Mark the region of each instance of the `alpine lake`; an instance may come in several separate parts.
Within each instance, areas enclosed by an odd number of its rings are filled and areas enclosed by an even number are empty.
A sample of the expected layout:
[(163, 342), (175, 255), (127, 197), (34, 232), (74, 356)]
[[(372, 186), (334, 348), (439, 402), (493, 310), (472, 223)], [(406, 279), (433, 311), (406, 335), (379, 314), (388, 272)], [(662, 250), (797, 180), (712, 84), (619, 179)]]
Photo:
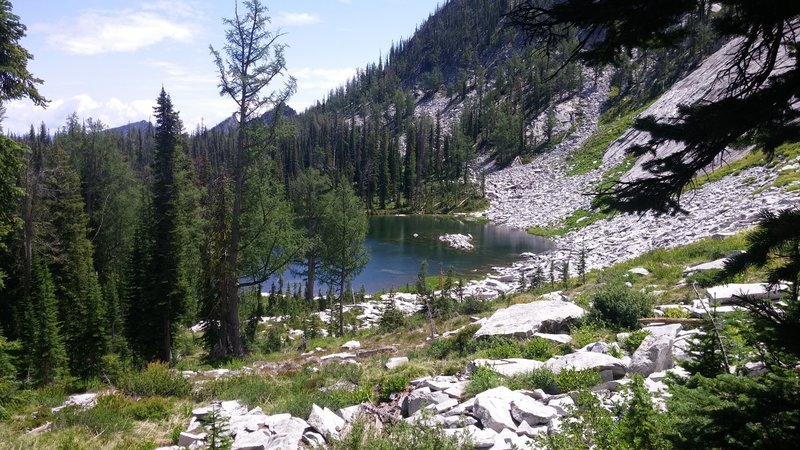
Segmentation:
[[(404, 289), (415, 284), (422, 260), (428, 261), (428, 275), (446, 274), (449, 267), (453, 267), (458, 276), (464, 278), (478, 278), (490, 273), (495, 266), (508, 266), (521, 259), (520, 253), (541, 253), (553, 249), (552, 243), (548, 239), (531, 235), (524, 231), (504, 226), (450, 216), (422, 215), (394, 215), (390, 216), (370, 216), (368, 233), (365, 243), (369, 253), (369, 262), (361, 273), (354, 278), (352, 286), (355, 291), (363, 287), (367, 293)], [(438, 239), (445, 234), (471, 235), (473, 248), (468, 250), (456, 249)], [(293, 289), (298, 285), (304, 286), (304, 277), (291, 268), (283, 274), (285, 286)], [(327, 292), (327, 286), (316, 286), (316, 292)], [(265, 284), (262, 291), (269, 292), (271, 285)]]

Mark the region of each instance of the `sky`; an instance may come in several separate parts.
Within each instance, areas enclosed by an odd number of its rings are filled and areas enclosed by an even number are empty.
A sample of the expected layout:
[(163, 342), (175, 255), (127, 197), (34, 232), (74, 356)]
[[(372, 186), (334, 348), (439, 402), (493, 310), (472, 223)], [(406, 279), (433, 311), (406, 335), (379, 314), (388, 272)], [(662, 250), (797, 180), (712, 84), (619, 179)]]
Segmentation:
[[(113, 127), (151, 118), (155, 100), (163, 84), (189, 132), (201, 124), (211, 126), (230, 116), (236, 108), (232, 100), (219, 95), (217, 70), (210, 55), (209, 44), (220, 50), (224, 43), (224, 19), (233, 16), (236, 0), (12, 0), (13, 11), (27, 27), (27, 36), (20, 42), (35, 58), (27, 64), (29, 71), (45, 81), (38, 89), (51, 102), (45, 110), (26, 100), (8, 102), (2, 126), (5, 133), (22, 133), (43, 122), (52, 133), (63, 126), (68, 115), (76, 112), (81, 119), (93, 118)], [(444, 0), (263, 0), (272, 19), (271, 29), (284, 33), (280, 41), (288, 46), (285, 51), (288, 72), (297, 79), (298, 90), (288, 104), (300, 112), (320, 100), (333, 88), (342, 84), (354, 75), (356, 70), (385, 56), (392, 44), (412, 35), (414, 31)]]

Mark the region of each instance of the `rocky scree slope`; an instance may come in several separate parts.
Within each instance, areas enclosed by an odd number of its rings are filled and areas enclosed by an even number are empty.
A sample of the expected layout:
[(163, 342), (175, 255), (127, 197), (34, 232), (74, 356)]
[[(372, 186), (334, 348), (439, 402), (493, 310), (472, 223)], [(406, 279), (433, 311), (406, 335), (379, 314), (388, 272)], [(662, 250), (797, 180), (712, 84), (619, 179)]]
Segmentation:
[[(574, 262), (580, 249), (586, 249), (588, 268), (606, 267), (614, 263), (632, 258), (653, 249), (680, 246), (714, 235), (732, 233), (752, 227), (758, 219), (758, 212), (763, 209), (780, 209), (800, 206), (800, 191), (770, 186), (780, 171), (797, 170), (797, 161), (782, 161), (774, 167), (753, 167), (715, 182), (706, 183), (701, 188), (684, 194), (682, 205), (689, 214), (665, 215), (617, 215), (554, 238), (557, 251), (544, 255), (532, 255), (531, 260), (502, 271), (507, 275), (532, 270), (535, 266), (570, 260)], [(518, 228), (556, 225), (577, 210), (590, 208), (591, 193), (606, 172), (618, 166), (625, 159), (624, 150), (634, 144), (647, 142), (648, 135), (631, 128), (607, 148), (600, 167), (584, 175), (568, 176), (567, 156), (578, 150), (596, 130), (602, 104), (608, 97), (608, 76), (603, 74), (596, 82), (589, 82), (578, 95), (577, 110), (584, 117), (579, 127), (550, 152), (539, 157), (527, 164), (494, 171), (486, 175), (486, 192), (492, 206), (481, 214), (495, 222)], [(680, 105), (718, 97), (725, 87), (725, 80), (715, 76), (728, 64), (731, 51), (737, 43), (731, 42), (705, 60), (701, 66), (677, 83), (640, 115), (654, 115), (661, 120), (671, 120)], [(622, 178), (629, 179), (644, 176), (641, 164), (651, 156), (643, 156)], [(668, 143), (657, 150), (661, 156), (678, 150), (677, 143)], [(730, 163), (736, 155), (732, 152), (725, 163)]]

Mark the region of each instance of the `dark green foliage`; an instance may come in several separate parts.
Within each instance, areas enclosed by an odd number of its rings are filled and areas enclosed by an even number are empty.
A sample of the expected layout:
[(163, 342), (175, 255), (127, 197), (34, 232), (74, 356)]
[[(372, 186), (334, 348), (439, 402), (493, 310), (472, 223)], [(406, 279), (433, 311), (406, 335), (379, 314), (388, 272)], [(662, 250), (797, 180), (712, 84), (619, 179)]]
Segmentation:
[(556, 344), (548, 340), (538, 337), (534, 337), (522, 344), (522, 349), (521, 354), (523, 358), (543, 361), (552, 357), (557, 353)]
[(509, 380), (509, 387), (515, 389), (527, 389), (532, 390), (537, 389), (541, 389), (551, 394), (555, 394), (559, 392), (556, 386), (556, 378), (554, 373), (549, 369), (543, 367), (529, 372), (517, 375), (513, 377)]
[(675, 384), (671, 390), (672, 396), (666, 400), (670, 413), (670, 426), (666, 431), (675, 448), (793, 448), (800, 433), (800, 383), (795, 373), (778, 371), (759, 377), (748, 377), (721, 375), (714, 378), (707, 378), (697, 375), (684, 384)]
[(637, 330), (630, 333), (630, 334), (624, 341), (620, 343), (622, 348), (631, 354), (636, 351), (641, 344), (644, 340), (650, 333), (645, 330)]
[(503, 379), (498, 373), (485, 366), (480, 366), (472, 372), (469, 385), (468, 384), (466, 393), (469, 397), (474, 396), (489, 389), (497, 387), (503, 384)]
[(491, 305), (489, 303), (478, 298), (473, 296), (469, 296), (456, 306), (461, 314), (468, 315), (478, 314), (487, 311)]
[(368, 226), (368, 222), (362, 206), (351, 188), (344, 180), (340, 180), (325, 196), (324, 203), (324, 221), (321, 228), (323, 235), (328, 237), (322, 250), (321, 255), (322, 271), (320, 279), (337, 289), (339, 296), (339, 335), (344, 335), (344, 320), (342, 304), (346, 292), (354, 276), (360, 273), (367, 264), (369, 256), (364, 243)]
[(638, 319), (649, 316), (652, 312), (653, 300), (649, 295), (639, 292), (625, 286), (620, 282), (612, 282), (591, 294), (590, 299), (592, 304), (588, 320), (607, 325), (631, 329), (638, 327)]
[(50, 212), (53, 229), (53, 238), (61, 244), (50, 268), (56, 288), (56, 295), (70, 370), (75, 374), (85, 377), (99, 373), (101, 359), (107, 348), (108, 339), (105, 327), (105, 312), (98, 277), (93, 264), (93, 245), (86, 235), (88, 221), (80, 191), (80, 179), (58, 147), (54, 147), (53, 160), (57, 163), (58, 170), (53, 171), (45, 182), (46, 187), (56, 193), (44, 203)]
[(397, 308), (393, 300), (389, 299), (386, 303), (386, 306), (381, 317), (379, 324), (382, 329), (389, 332), (395, 331), (402, 328), (406, 325), (407, 319), (405, 314), (401, 310)]
[(688, 284), (695, 284), (699, 287), (705, 288), (714, 286), (719, 283), (719, 281), (722, 271), (718, 269), (713, 269), (709, 270), (701, 271), (692, 274), (685, 278)]
[(132, 346), (143, 359), (172, 362), (172, 341), (178, 320), (186, 310), (190, 295), (192, 274), (190, 270), (194, 263), (190, 261), (192, 236), (191, 229), (195, 211), (195, 198), (190, 169), (182, 140), (182, 124), (168, 94), (162, 89), (154, 109), (156, 120), (156, 153), (153, 168), (153, 183), (149, 203), (150, 213), (145, 215), (138, 236), (141, 241), (136, 243), (135, 254), (141, 258), (133, 263), (139, 267), (133, 270), (143, 272), (141, 277), (134, 277), (131, 281), (142, 283), (128, 286), (129, 297), (128, 326)]
[(639, 375), (634, 374), (631, 383), (626, 388), (631, 395), (630, 399), (622, 409), (620, 421), (618, 423), (618, 432), (624, 443), (631, 449), (639, 449), (654, 450), (671, 448), (666, 438), (666, 430), (665, 416), (656, 410), (651, 397), (644, 384), (644, 379)]
[(440, 428), (421, 425), (410, 425), (403, 421), (389, 424), (380, 429), (366, 422), (360, 421), (355, 423), (349, 433), (345, 437), (328, 442), (328, 447), (332, 450), (358, 450), (363, 449), (388, 450), (405, 450), (409, 449), (430, 450), (467, 450), (473, 448), (470, 442), (461, 443), (454, 437), (447, 437)]
[(212, 403), (211, 410), (208, 415), (207, 419), (207, 434), (206, 443), (211, 450), (226, 450), (230, 448), (232, 444), (232, 437), (226, 431), (229, 427), (229, 419), (221, 414), (220, 404)]
[(183, 397), (188, 395), (191, 389), (191, 384), (187, 381), (177, 372), (170, 370), (167, 364), (163, 363), (151, 363), (141, 372), (126, 371), (119, 377), (118, 388), (131, 395), (147, 397), (151, 396), (174, 397)]
[[(14, 205), (18, 202), (22, 192), (16, 184), (17, 177), (24, 167), (22, 158), (25, 152), (25, 147), (4, 136), (0, 136), (0, 204), (7, 205)], [(3, 207), (0, 211), (0, 250), (5, 250), (6, 246), (5, 238), (15, 227), (19, 225), (19, 218), (15, 212), (15, 209), (10, 207)], [(4, 288), (4, 282), (5, 274), (0, 268), (0, 289)]]
[(380, 386), (381, 399), (384, 401), (388, 401), (391, 394), (403, 392), (408, 386), (410, 382), (410, 378), (408, 374), (403, 372), (397, 372), (393, 373), (388, 373), (381, 379)]
[(45, 107), (49, 101), (38, 92), (37, 86), (43, 82), (28, 71), (27, 65), (28, 61), (33, 59), (33, 55), (18, 43), (26, 36), (26, 26), (19, 22), (19, 17), (12, 12), (12, 6), (10, 0), (0, 0), (0, 56), (0, 95), (0, 103), (5, 103), (9, 100), (24, 98), (30, 99), (35, 105)]
[(584, 370), (564, 369), (555, 375), (555, 385), (559, 392), (563, 393), (587, 389), (597, 386), (603, 382), (598, 372), (590, 369)]
[(761, 268), (767, 270), (768, 282), (774, 285), (789, 282), (789, 289), (784, 298), (786, 306), (779, 306), (770, 301), (743, 298), (742, 302), (751, 313), (755, 335), (753, 340), (763, 343), (771, 357), (787, 364), (796, 360), (800, 352), (800, 256), (800, 209), (790, 209), (775, 213), (768, 211), (762, 211), (758, 225), (747, 237), (747, 251), (728, 260), (722, 277), (729, 279), (751, 268)]
[(33, 313), (30, 318), (33, 322), (34, 341), (29, 349), (28, 355), (35, 379), (44, 384), (52, 382), (59, 373), (66, 368), (66, 353), (58, 317), (58, 306), (55, 296), (55, 289), (49, 271), (40, 258), (34, 258), (32, 284), (33, 292), (30, 300)]
[(490, 336), (481, 338), (478, 342), (478, 346), (482, 351), (481, 353), (490, 359), (500, 359), (521, 357), (522, 352), (518, 341), (513, 339), (499, 336)]

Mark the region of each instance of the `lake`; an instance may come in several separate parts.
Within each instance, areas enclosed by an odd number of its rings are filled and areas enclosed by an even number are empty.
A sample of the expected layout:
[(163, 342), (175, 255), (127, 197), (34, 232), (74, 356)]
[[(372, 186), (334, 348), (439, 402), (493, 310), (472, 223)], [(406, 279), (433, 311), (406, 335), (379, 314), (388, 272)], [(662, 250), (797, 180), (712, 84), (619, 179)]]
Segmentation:
[[(369, 263), (353, 282), (353, 288), (357, 290), (363, 285), (368, 294), (382, 290), (399, 289), (415, 283), (421, 260), (428, 260), (429, 275), (439, 274), (440, 267), (444, 274), (451, 265), (459, 275), (466, 277), (488, 273), (493, 266), (506, 266), (520, 259), (520, 254), (526, 252), (539, 253), (553, 249), (548, 239), (530, 235), (524, 231), (504, 226), (459, 219), (447, 216), (433, 216), (415, 215), (411, 216), (370, 216), (369, 229), (365, 244), (369, 250), (370, 256)], [(473, 250), (458, 250), (439, 240), (439, 235), (456, 234), (473, 235)], [(287, 285), (305, 282), (301, 277), (293, 275), (290, 269), (284, 276)], [(269, 292), (269, 286), (265, 285), (264, 290)]]

